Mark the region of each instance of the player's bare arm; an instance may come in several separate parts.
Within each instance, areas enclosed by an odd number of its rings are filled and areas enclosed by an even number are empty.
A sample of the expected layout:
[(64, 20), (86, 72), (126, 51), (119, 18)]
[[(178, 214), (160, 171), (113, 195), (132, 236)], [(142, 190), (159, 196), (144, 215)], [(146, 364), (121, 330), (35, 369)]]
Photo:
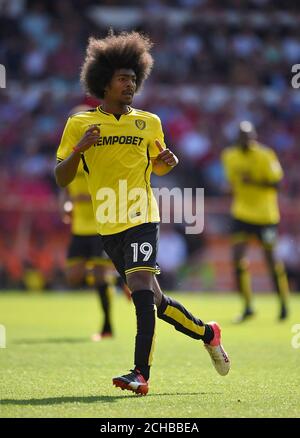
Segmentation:
[(85, 133), (77, 145), (74, 145), (73, 151), (68, 158), (62, 161), (58, 162), (55, 168), (55, 176), (57, 184), (61, 187), (65, 187), (72, 182), (76, 175), (79, 163), (81, 158), (81, 154), (90, 148), (94, 144), (98, 141), (100, 133), (100, 129), (96, 126), (91, 126)]
[(93, 201), (91, 201), (91, 196), (89, 194), (81, 193), (79, 194), (71, 197), (71, 201), (74, 202), (85, 202), (89, 203)]
[(152, 161), (152, 167), (153, 173), (159, 176), (162, 176), (170, 172), (178, 163), (178, 159), (174, 153), (169, 149), (164, 149), (158, 140), (154, 141), (160, 152), (158, 156), (154, 159)]

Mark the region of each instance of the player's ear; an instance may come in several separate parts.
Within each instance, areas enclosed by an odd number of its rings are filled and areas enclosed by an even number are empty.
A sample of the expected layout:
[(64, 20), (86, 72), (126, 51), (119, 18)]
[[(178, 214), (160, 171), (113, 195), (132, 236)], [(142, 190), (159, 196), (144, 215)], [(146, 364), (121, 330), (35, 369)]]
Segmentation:
[(110, 87), (110, 82), (108, 82), (104, 88), (104, 95), (105, 97)]

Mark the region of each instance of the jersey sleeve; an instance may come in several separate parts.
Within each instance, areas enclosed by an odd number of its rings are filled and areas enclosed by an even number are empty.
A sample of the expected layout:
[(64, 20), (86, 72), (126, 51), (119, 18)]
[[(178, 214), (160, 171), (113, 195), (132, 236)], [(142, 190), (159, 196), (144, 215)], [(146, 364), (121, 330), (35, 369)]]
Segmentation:
[(74, 146), (76, 146), (76, 145), (80, 139), (80, 134), (77, 129), (76, 126), (74, 118), (70, 117), (67, 122), (63, 132), (60, 144), (57, 151), (57, 161), (61, 161), (65, 159), (70, 155), (72, 151)]
[(273, 183), (279, 182), (283, 177), (284, 173), (280, 163), (274, 151), (269, 149), (265, 166), (266, 177), (269, 182)]
[(164, 150), (166, 147), (164, 139), (164, 134), (162, 128), (161, 122), (159, 118), (155, 117), (153, 120), (153, 124), (150, 143), (149, 146), (149, 152), (150, 158), (156, 158), (157, 156), (160, 152), (155, 142), (157, 140), (159, 141), (163, 148)]
[(225, 149), (222, 153), (221, 156), (221, 161), (223, 166), (224, 172), (226, 178), (229, 183), (233, 183), (234, 179), (234, 175), (233, 168), (231, 165), (230, 151), (229, 153), (229, 151)]

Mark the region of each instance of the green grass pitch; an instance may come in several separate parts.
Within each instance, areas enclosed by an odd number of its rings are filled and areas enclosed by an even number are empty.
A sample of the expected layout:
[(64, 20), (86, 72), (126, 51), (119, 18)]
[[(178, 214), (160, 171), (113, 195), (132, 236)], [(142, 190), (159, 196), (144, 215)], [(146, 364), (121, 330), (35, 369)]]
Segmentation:
[(293, 295), (291, 302), (291, 317), (285, 323), (277, 323), (276, 318), (278, 308), (276, 297), (272, 295), (256, 295), (257, 316), (245, 324), (237, 327), (230, 322), (240, 309), (239, 297), (232, 294), (179, 294), (174, 296), (196, 315), (206, 320), (215, 319), (221, 323), (223, 331), (223, 343), (231, 358), (232, 368), (228, 376), (222, 377), (216, 373), (201, 342), (186, 337), (162, 321), (157, 321), (156, 344), (149, 394), (144, 398), (112, 386), (110, 378), (131, 369), (132, 363), (135, 328), (134, 308), (123, 296), (115, 295), (113, 312), (116, 335), (114, 339), (93, 343), (88, 339), (98, 326), (99, 312), (96, 294), (85, 293), (22, 294), (3, 292), (0, 296), (0, 324), (5, 325), (7, 336), (7, 348), (0, 348), (0, 417), (50, 417), (147, 418), (256, 417), (300, 417), (299, 378), (300, 348), (292, 348), (292, 326), (300, 323), (300, 295)]

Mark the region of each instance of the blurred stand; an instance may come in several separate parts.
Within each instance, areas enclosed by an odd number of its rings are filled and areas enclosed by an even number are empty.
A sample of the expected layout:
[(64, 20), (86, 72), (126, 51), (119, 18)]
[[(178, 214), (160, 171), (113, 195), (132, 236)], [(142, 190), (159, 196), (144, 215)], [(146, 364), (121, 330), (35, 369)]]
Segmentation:
[[(8, 195), (0, 201), (1, 230), (0, 237), (0, 289), (20, 289), (35, 290), (52, 289), (59, 290), (64, 288), (65, 253), (69, 237), (69, 225), (61, 223), (57, 198), (51, 192), (37, 197), (23, 195)], [(233, 290), (234, 286), (229, 240), (229, 203), (226, 199), (209, 197), (205, 201), (205, 224), (204, 233), (196, 235), (186, 235), (182, 226), (162, 223), (158, 261), (162, 270), (161, 280), (164, 288), (179, 290), (206, 290), (216, 291)], [(300, 256), (300, 236), (297, 232), (300, 219), (300, 206), (288, 199), (281, 198), (281, 205), (285, 212), (281, 225), (282, 232), (278, 245), (278, 253), (285, 262), (293, 290), (300, 290), (299, 276)], [(250, 268), (253, 275), (253, 290), (264, 291), (271, 290), (260, 248), (253, 242), (249, 250)]]
[(188, 256), (187, 243), (183, 235), (178, 232), (172, 224), (161, 224), (158, 257), (157, 259), (162, 271), (160, 275), (160, 284), (163, 289), (178, 289), (178, 283), (180, 280), (180, 271), (186, 264)]
[[(68, 236), (66, 225), (60, 222), (56, 198), (58, 191), (53, 176), (55, 154), (68, 113), (76, 105), (84, 103), (96, 106), (99, 102), (84, 96), (79, 83), (79, 73), (88, 36), (105, 36), (110, 25), (117, 31), (134, 28), (148, 33), (153, 40), (154, 71), (145, 88), (135, 99), (134, 106), (156, 113), (161, 117), (167, 142), (181, 160), (177, 170), (159, 181), (153, 177), (154, 186), (204, 188), (206, 217), (204, 233), (199, 236), (184, 235), (183, 226), (173, 229), (186, 240), (188, 257), (178, 256), (180, 262), (169, 275), (169, 282), (179, 289), (223, 290), (232, 288), (227, 229), (228, 204), (224, 197), (224, 178), (220, 158), (222, 149), (234, 140), (240, 120), (253, 121), (261, 141), (275, 149), (286, 174), (281, 189), (282, 236), (289, 235), (288, 245), (281, 242), (281, 251), (286, 251), (294, 286), (298, 289), (300, 217), (297, 199), (300, 195), (300, 123), (300, 91), (292, 86), (292, 65), (300, 62), (300, 4), (294, 1), (251, 0), (222, 2), (210, 0), (128, 0), (125, 7), (122, 0), (64, 0), (0, 0), (0, 63), (6, 67), (7, 88), (0, 91), (0, 288), (59, 288), (63, 285), (64, 253)], [(256, 289), (266, 290), (269, 286), (263, 278), (264, 267), (254, 244), (250, 249)]]

